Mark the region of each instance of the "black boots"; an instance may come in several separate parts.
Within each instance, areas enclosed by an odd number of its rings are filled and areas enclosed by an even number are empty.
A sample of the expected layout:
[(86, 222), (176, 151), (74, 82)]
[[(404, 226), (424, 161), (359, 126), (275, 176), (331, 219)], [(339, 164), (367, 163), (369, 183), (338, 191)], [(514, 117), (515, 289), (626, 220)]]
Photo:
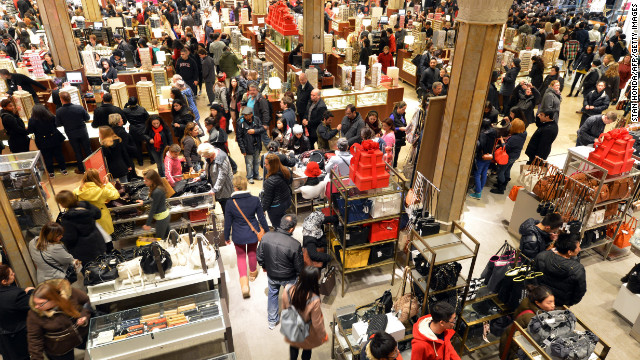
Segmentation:
[(497, 182), (494, 186), (495, 187), (491, 189), (490, 192), (496, 194), (504, 194), (506, 189), (507, 183), (501, 183)]
[(621, 278), (621, 282), (623, 283), (627, 283), (629, 280), (630, 275), (636, 271), (640, 271), (640, 264), (635, 264), (633, 268), (623, 277)]

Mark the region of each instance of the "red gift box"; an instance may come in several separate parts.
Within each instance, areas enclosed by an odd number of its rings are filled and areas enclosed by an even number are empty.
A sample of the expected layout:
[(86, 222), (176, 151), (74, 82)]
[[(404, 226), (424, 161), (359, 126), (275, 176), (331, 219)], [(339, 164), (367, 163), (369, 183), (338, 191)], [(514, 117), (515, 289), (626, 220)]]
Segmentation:
[(382, 157), (383, 155), (379, 148), (379, 145), (374, 141), (369, 140), (365, 140), (362, 145), (357, 143), (352, 145), (350, 151), (352, 155), (351, 164), (355, 164), (356, 166), (363, 165), (372, 165), (381, 163), (384, 164)]
[(367, 190), (388, 187), (390, 179), (389, 181), (390, 176), (387, 174), (382, 174), (374, 177), (370, 176), (369, 177), (361, 176), (356, 173), (353, 177), (350, 172), (350, 178), (354, 183), (357, 188), (361, 191)]
[(386, 165), (383, 160), (382, 153), (379, 149), (379, 145), (374, 141), (370, 140), (366, 140), (361, 144), (354, 144), (351, 148), (352, 160), (351, 158), (349, 177), (359, 190), (363, 191), (388, 186), (390, 176), (386, 169)]
[(605, 133), (601, 134), (595, 146), (595, 150), (589, 154), (588, 160), (604, 168), (608, 171), (608, 175), (616, 175), (630, 171), (634, 165), (633, 152), (634, 152), (633, 145), (635, 141), (628, 133), (627, 128), (618, 128)]
[(370, 243), (394, 239), (398, 236), (399, 219), (392, 219), (390, 220), (385, 220), (377, 222), (371, 224), (370, 239), (369, 237)]

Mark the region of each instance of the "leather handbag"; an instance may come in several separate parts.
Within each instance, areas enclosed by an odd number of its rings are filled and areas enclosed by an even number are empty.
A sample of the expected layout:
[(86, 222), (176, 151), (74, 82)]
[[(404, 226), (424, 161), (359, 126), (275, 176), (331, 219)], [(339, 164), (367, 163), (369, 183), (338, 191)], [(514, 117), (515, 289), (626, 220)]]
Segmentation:
[(71, 319), (72, 325), (67, 329), (57, 332), (49, 332), (44, 334), (44, 350), (48, 355), (61, 356), (66, 354), (84, 342), (88, 334), (88, 321), (82, 326), (75, 325), (75, 319)]
[(499, 145), (499, 139), (496, 139), (496, 141), (494, 147), (494, 151), (493, 162), (499, 165), (506, 165), (509, 161), (509, 157), (505, 149), (505, 146), (501, 145)]
[(430, 288), (435, 291), (440, 291), (456, 285), (460, 273), (462, 269), (462, 265), (457, 262), (448, 263), (435, 266), (432, 272), (432, 278), (430, 284)]
[[(410, 268), (408, 266), (404, 268), (403, 277), (403, 282), (401, 288), (399, 288), (392, 309), (398, 313), (398, 319), (406, 326), (410, 325), (410, 319), (418, 314), (420, 307), (418, 300), (414, 293), (414, 280), (411, 274)], [(409, 279), (411, 292), (405, 294), (405, 289), (408, 278)], [(402, 290), (402, 295), (400, 295), (400, 290)]]
[[(308, 251), (304, 246), (302, 249), (303, 257), (303, 259), (305, 267), (309, 266), (318, 268), (322, 268), (323, 267), (323, 263), (318, 261), (313, 261), (310, 257), (308, 253)], [(324, 248), (323, 251), (321, 252), (324, 252)], [(320, 251), (320, 249), (317, 250)]]
[(83, 267), (84, 283), (85, 286), (90, 286), (117, 279), (118, 275), (117, 265), (125, 260), (119, 252), (115, 251), (112, 253), (100, 256), (95, 260), (90, 262)]
[(259, 233), (247, 218), (237, 203), (236, 199), (232, 199), (236, 207), (253, 232), (256, 234), (259, 243), (261, 240), (265, 233), (265, 231), (259, 224), (260, 229)]
[[(161, 246), (158, 242), (152, 242), (152, 243), (141, 248), (140, 251), (141, 257), (140, 262), (140, 266), (144, 274), (154, 274), (160, 272), (158, 266), (158, 261), (160, 261), (160, 266), (164, 272), (170, 269), (172, 265), (172, 260), (170, 254), (164, 249)], [(154, 255), (154, 248), (159, 251), (159, 256)]]
[(634, 217), (630, 217), (629, 219), (621, 224), (617, 234), (616, 235), (613, 244), (619, 248), (623, 248), (628, 247), (631, 245), (630, 241), (637, 227), (637, 219)]
[[(217, 259), (217, 253), (213, 245), (211, 245), (204, 235), (200, 234), (196, 234), (196, 238), (198, 238), (202, 244), (202, 250), (204, 259), (206, 266), (210, 268), (214, 267)], [(202, 268), (202, 263), (197, 239), (191, 243), (188, 258), (193, 268), (199, 269)]]
[(77, 273), (74, 265), (72, 264), (67, 267), (66, 271), (57, 266), (52, 264), (46, 260), (44, 256), (42, 251), (40, 251), (41, 256), (44, 262), (51, 267), (52, 267), (60, 272), (65, 273), (65, 279), (71, 284), (75, 283), (77, 280)]
[(625, 179), (616, 180), (612, 183), (609, 192), (610, 192), (609, 197), (611, 200), (616, 199), (623, 199), (628, 197), (633, 188), (633, 178), (623, 178)]
[(321, 279), (319, 285), (319, 289), (320, 295), (327, 296), (331, 295), (332, 292), (336, 285), (336, 268), (332, 266)]

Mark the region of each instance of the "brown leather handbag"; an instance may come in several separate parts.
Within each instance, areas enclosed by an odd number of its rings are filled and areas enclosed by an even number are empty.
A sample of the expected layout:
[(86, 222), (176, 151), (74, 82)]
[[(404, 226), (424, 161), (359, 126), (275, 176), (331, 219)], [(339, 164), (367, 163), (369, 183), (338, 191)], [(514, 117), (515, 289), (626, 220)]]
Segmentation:
[(616, 180), (611, 184), (610, 191), (610, 195), (609, 197), (611, 200), (616, 199), (623, 199), (629, 196), (634, 184), (632, 178), (623, 178), (625, 179)]
[(61, 356), (73, 350), (74, 348), (83, 344), (88, 334), (88, 321), (82, 326), (76, 325), (74, 319), (70, 319), (74, 322), (69, 328), (58, 332), (44, 333), (44, 350), (48, 355)]
[[(418, 300), (414, 293), (413, 285), (414, 281), (409, 267), (405, 267), (403, 274), (403, 282), (402, 286), (399, 290), (393, 305), (393, 310), (399, 312), (398, 319), (406, 326), (410, 325), (410, 319), (418, 314), (420, 307)], [(411, 292), (405, 294), (405, 289), (407, 281), (409, 279)], [(402, 295), (400, 295), (400, 290), (402, 290)]]
[(247, 218), (240, 208), (235, 199), (233, 201), (238, 210), (241, 214), (251, 229), (256, 235), (258, 240), (258, 242), (260, 242), (265, 233), (265, 231), (259, 224), (260, 229), (259, 233)]

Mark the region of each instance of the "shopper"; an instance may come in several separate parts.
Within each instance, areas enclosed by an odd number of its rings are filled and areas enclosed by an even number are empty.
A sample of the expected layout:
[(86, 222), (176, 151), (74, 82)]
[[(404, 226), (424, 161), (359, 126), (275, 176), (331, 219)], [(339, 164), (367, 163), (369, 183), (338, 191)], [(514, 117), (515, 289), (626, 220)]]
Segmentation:
[(304, 219), (302, 232), (303, 238), (303, 248), (306, 249), (308, 255), (311, 261), (317, 262), (321, 262), (324, 268), (331, 262), (332, 258), (327, 249), (327, 237), (323, 229), (325, 224), (330, 223), (337, 224), (337, 216), (326, 216), (320, 211), (314, 211)]
[(271, 232), (265, 234), (257, 249), (257, 263), (266, 270), (268, 281), (268, 321), (269, 329), (274, 329), (280, 319), (278, 297), (281, 286), (292, 285), (296, 282), (298, 275), (302, 272), (304, 264), (301, 243), (292, 236), (297, 224), (297, 217), (293, 214), (288, 214), (283, 216), (280, 222), (280, 227)]
[(184, 135), (184, 130), (187, 124), (194, 122), (195, 118), (194, 115), (188, 107), (186, 103), (181, 99), (177, 99), (172, 103), (171, 112), (172, 117), (173, 121), (172, 124), (173, 132), (176, 138), (181, 139)]
[(619, 93), (624, 89), (628, 81), (631, 77), (631, 56), (627, 54), (619, 64), (618, 70), (619, 74)]
[(545, 110), (550, 111), (554, 113), (554, 121), (558, 122), (560, 110), (560, 106), (562, 101), (560, 90), (560, 84), (557, 80), (553, 80), (550, 85), (545, 91), (540, 104), (540, 110)]
[(542, 89), (543, 75), (545, 68), (543, 60), (540, 56), (533, 56), (531, 59), (531, 69), (528, 74), (531, 80), (531, 84), (537, 89)]
[(474, 178), (475, 180), (475, 192), (470, 193), (469, 196), (480, 201), (482, 191), (485, 185), (488, 171), (491, 164), (492, 159), (484, 159), (488, 155), (492, 155), (494, 151), (494, 147), (496, 136), (496, 131), (491, 126), (489, 119), (483, 119), (478, 140), (476, 145), (475, 164)]
[(114, 228), (110, 212), (106, 205), (108, 201), (119, 199), (120, 197), (118, 190), (109, 182), (107, 178), (101, 179), (98, 171), (94, 169), (87, 169), (79, 186), (72, 192), (77, 196), (79, 201), (85, 201), (101, 210), (101, 217), (95, 222), (108, 234), (113, 234)]
[[(592, 63), (590, 68), (586, 74), (581, 84), (582, 88), (583, 95), (589, 94), (591, 91), (595, 90), (599, 79), (601, 75), (599, 69), (600, 64), (601, 66), (601, 60), (595, 59)], [(579, 95), (580, 87), (576, 92), (575, 96), (577, 97)]]
[(15, 273), (7, 264), (0, 264), (0, 330), (0, 355), (5, 360), (29, 360), (27, 336), (26, 321), (29, 308), (29, 299), (34, 289), (33, 287), (28, 287), (24, 289), (18, 286), (14, 285), (15, 279)]
[(393, 167), (397, 167), (398, 159), (401, 149), (406, 143), (406, 131), (407, 125), (406, 114), (407, 104), (405, 101), (401, 101), (394, 104), (394, 108), (392, 114), (388, 117), (394, 121), (395, 131), (395, 139), (394, 156)]
[[(397, 342), (394, 337), (387, 333), (382, 331), (377, 331), (368, 337), (370, 338), (361, 346), (360, 360), (379, 360), (387, 359), (403, 360), (402, 356), (398, 348)], [(427, 357), (422, 359), (428, 359)]]
[(304, 72), (300, 74), (299, 79), (300, 84), (298, 86), (297, 91), (297, 95), (296, 106), (298, 118), (301, 122), (308, 114), (307, 108), (310, 101), (311, 96), (311, 92), (314, 88), (308, 81), (307, 75)]
[(264, 167), (267, 173), (263, 186), (262, 208), (267, 212), (272, 225), (275, 229), (279, 228), (281, 219), (291, 205), (292, 197), (290, 188), (292, 181), (292, 175), (289, 169), (282, 165), (278, 156), (274, 154), (270, 154), (265, 157), (265, 162)]
[(136, 176), (133, 160), (137, 150), (132, 137), (126, 130), (124, 127), (123, 119), (120, 114), (111, 114), (109, 117), (109, 125), (113, 130), (114, 134), (120, 138), (126, 152), (128, 153), (129, 161), (128, 165), (131, 169), (129, 172), (129, 181), (131, 181), (131, 178)]
[(419, 87), (420, 89), (419, 94), (423, 95), (430, 91), (434, 82), (440, 82), (439, 70), (440, 71), (437, 67), (437, 59), (432, 57), (429, 61), (429, 65), (422, 73), (420, 79)]
[[(229, 105), (227, 99), (227, 88), (225, 84), (225, 75), (223, 74), (222, 76), (218, 76), (216, 80), (215, 84), (213, 88), (214, 99), (212, 104), (216, 104), (220, 105), (223, 109), (222, 115), (229, 116)], [(224, 127), (225, 132), (227, 131), (226, 123)]]
[[(236, 129), (240, 103), (243, 96), (247, 89), (240, 85), (240, 80), (236, 77), (231, 79), (227, 91), (227, 100), (229, 111), (231, 116), (232, 130), (236, 132)], [(225, 130), (229, 130), (228, 126)]]
[(370, 110), (367, 114), (365, 121), (366, 125), (374, 131), (374, 134), (380, 134), (381, 132), (381, 126), (378, 113), (374, 110)]
[(586, 52), (585, 52), (578, 56), (577, 60), (573, 63), (573, 67), (576, 72), (571, 86), (570, 93), (566, 96), (570, 97), (571, 96), (576, 85), (584, 75), (586, 75), (590, 68), (594, 57), (593, 46), (588, 46)]
[(181, 150), (180, 146), (177, 144), (173, 144), (166, 147), (163, 152), (164, 154), (164, 161), (165, 177), (167, 181), (171, 186), (171, 187), (175, 187), (176, 182), (182, 180), (183, 173), (182, 172), (182, 163), (184, 159), (179, 158)]
[[(227, 244), (231, 244), (231, 240), (233, 240), (237, 258), (237, 263), (240, 280), (241, 290), (244, 298), (248, 298), (250, 294), (249, 281), (254, 281), (259, 273), (257, 268), (256, 251), (259, 241), (256, 232), (260, 232), (261, 230), (268, 231), (268, 225), (259, 198), (252, 195), (247, 189), (247, 182), (246, 178), (239, 176), (234, 176), (233, 181), (234, 191), (225, 206), (224, 237)], [(247, 278), (247, 256), (249, 265), (249, 275)]]
[(601, 114), (609, 107), (610, 99), (605, 90), (607, 84), (603, 81), (597, 81), (596, 89), (584, 94), (583, 108), (579, 111), (582, 113), (580, 124), (581, 127), (588, 117)]
[(520, 243), (520, 250), (528, 259), (534, 259), (539, 253), (548, 249), (553, 246), (558, 237), (558, 233), (563, 223), (562, 217), (557, 213), (549, 213), (541, 221), (530, 218), (524, 221), (519, 228), (519, 232), (521, 236)]
[(117, 136), (112, 128), (108, 126), (101, 126), (99, 129), (99, 139), (107, 166), (113, 178), (119, 180), (121, 184), (128, 182), (128, 174), (133, 171), (132, 162), (129, 156), (129, 153), (121, 138)]
[[(246, 107), (251, 108), (255, 116), (259, 121), (260, 124), (265, 130), (259, 134), (263, 144), (266, 147), (270, 140), (268, 135), (269, 127), (271, 123), (271, 116), (270, 105), (268, 101), (258, 90), (257, 84), (252, 82), (248, 86)], [(238, 124), (241, 124), (240, 120)]]
[(181, 76), (185, 83), (191, 90), (193, 95), (197, 93), (197, 85), (199, 77), (198, 67), (194, 59), (190, 55), (190, 50), (185, 46), (180, 52), (180, 58), (177, 60), (175, 65), (176, 73)]
[(55, 117), (43, 104), (38, 104), (33, 107), (31, 117), (28, 123), (28, 133), (33, 133), (36, 146), (41, 152), (45, 163), (45, 166), (50, 177), (54, 178), (54, 157), (62, 174), (67, 175), (65, 158), (62, 151), (62, 147), (65, 137), (57, 128), (55, 124)]
[(350, 146), (356, 143), (361, 143), (362, 141), (360, 135), (361, 129), (365, 127), (365, 124), (359, 112), (357, 112), (356, 107), (352, 104), (348, 104), (345, 111), (345, 115), (341, 123), (342, 126), (341, 131), (343, 137), (347, 138)]
[(64, 279), (66, 275), (66, 271), (70, 266), (79, 265), (79, 262), (74, 259), (72, 255), (68, 253), (61, 241), (64, 233), (64, 228), (59, 224), (55, 222), (49, 222), (43, 226), (38, 236), (29, 242), (29, 251), (32, 260), (37, 269), (36, 274), (37, 282), (41, 283), (47, 280), (54, 279)]
[(427, 359), (461, 360), (459, 356), (452, 345), (451, 340), (455, 333), (456, 319), (455, 308), (449, 304), (444, 302), (438, 302), (430, 307), (431, 313), (427, 315), (420, 317), (417, 322), (413, 325), (413, 334), (414, 338), (411, 342), (412, 347), (411, 358), (420, 360)]
[(558, 124), (553, 119), (554, 114), (551, 112), (539, 111), (538, 114), (539, 124), (537, 124), (538, 127), (530, 139), (527, 147), (525, 153), (529, 158), (527, 164), (531, 164), (537, 156), (545, 160), (550, 154), (552, 145), (558, 134)]
[(383, 52), (378, 55), (378, 62), (382, 64), (382, 73), (386, 75), (388, 67), (393, 67), (394, 65), (393, 55), (390, 51), (390, 47), (386, 45), (383, 49)]
[(387, 118), (382, 121), (382, 134), (383, 134), (381, 138), (386, 147), (391, 147), (393, 150), (395, 147), (395, 137), (394, 124), (393, 119)]
[(208, 143), (199, 144), (197, 151), (199, 155), (205, 159), (205, 169), (199, 178), (205, 179), (211, 184), (214, 197), (216, 201), (220, 203), (223, 213), (226, 207), (226, 202), (233, 192), (232, 173), (228, 155), (222, 150), (214, 147)]
[(285, 292), (282, 299), (283, 303), (283, 310), (293, 306), (305, 323), (309, 323), (309, 335), (301, 342), (292, 342), (285, 335), (285, 340), (290, 346), (290, 360), (297, 360), (301, 349), (302, 349), (301, 360), (311, 360), (312, 349), (321, 345), (328, 340), (328, 334), (326, 333), (319, 294), (319, 286), (320, 272), (318, 268), (308, 266), (302, 269), (295, 285), (286, 285), (284, 290)]
[(84, 265), (93, 260), (97, 257), (106, 253), (107, 248), (105, 244), (105, 240), (96, 226), (96, 220), (101, 219), (101, 213), (100, 209), (86, 201), (79, 201), (75, 194), (67, 190), (63, 190), (57, 193), (55, 198), (58, 204), (66, 210), (59, 215), (60, 222), (64, 229), (64, 233), (62, 241), (69, 253)]
[(205, 89), (207, 96), (209, 105), (214, 101), (213, 86), (215, 82), (215, 64), (213, 59), (208, 55), (206, 50), (201, 48), (198, 52), (199, 61), (201, 61), (202, 67), (202, 80), (205, 85)]
[[(293, 128), (292, 135), (287, 143), (286, 148), (293, 151), (295, 155), (300, 155), (307, 151), (311, 150), (312, 146), (308, 137), (303, 134), (304, 130), (301, 125), (296, 124)], [(318, 134), (317, 129), (315, 134)], [(318, 128), (320, 128), (320, 124)]]
[(76, 174), (83, 174), (85, 169), (82, 161), (91, 154), (90, 142), (88, 132), (85, 124), (90, 118), (89, 114), (82, 106), (71, 103), (71, 98), (69, 92), (60, 92), (60, 99), (63, 105), (56, 110), (56, 126), (63, 126), (66, 135), (72, 147), (75, 157), (77, 165)]
[[(194, 121), (199, 124), (200, 117), (198, 109), (195, 100), (195, 94), (192, 90), (182, 79), (176, 81), (176, 86), (182, 95), (192, 113), (194, 117)], [(174, 99), (180, 99), (172, 88), (172, 94), (174, 94)]]
[(313, 89), (311, 92), (310, 101), (304, 114), (302, 124), (306, 128), (306, 133), (309, 138), (311, 148), (314, 148), (317, 141), (317, 128), (321, 122), (324, 114), (327, 110), (327, 107), (324, 101), (321, 97), (321, 92), (317, 89)]
[(11, 95), (20, 87), (21, 89), (30, 93), (33, 99), (35, 104), (39, 103), (38, 95), (37, 94), (33, 87), (37, 87), (44, 91), (48, 90), (45, 86), (41, 84), (37, 81), (26, 75), (18, 73), (11, 73), (6, 69), (0, 69), (0, 77), (6, 81), (7, 91), (8, 94)]
[[(338, 124), (337, 129), (331, 129), (331, 123), (333, 118), (333, 114), (327, 110), (323, 116), (322, 123), (318, 126), (317, 130), (318, 148), (320, 150), (331, 151), (330, 142), (339, 132), (342, 128), (342, 124)], [(299, 130), (302, 130), (301, 126)]]
[(520, 58), (514, 58), (509, 65), (509, 67), (505, 66), (504, 68), (506, 73), (502, 81), (502, 85), (500, 89), (500, 98), (503, 106), (502, 110), (502, 114), (506, 114), (509, 113), (511, 96), (515, 88), (515, 82), (518, 75), (520, 71)]
[(497, 181), (494, 188), (489, 192), (497, 194), (504, 194), (508, 184), (511, 179), (511, 168), (520, 156), (527, 138), (526, 128), (524, 123), (521, 119), (516, 119), (511, 122), (511, 126), (509, 132), (509, 136), (506, 140), (500, 136), (499, 140), (508, 156), (508, 162), (504, 165), (497, 165)]
[(141, 200), (137, 200), (138, 203), (143, 203), (149, 205), (149, 210), (147, 219), (145, 225), (142, 226), (143, 230), (148, 231), (152, 230), (151, 226), (155, 220), (155, 237), (166, 239), (170, 229), (170, 212), (166, 205), (166, 190), (159, 174), (155, 170), (151, 169), (144, 172), (144, 183), (149, 189), (149, 195), (147, 199)]
[(620, 89), (620, 84), (619, 63), (612, 63), (599, 80), (606, 83), (605, 92), (613, 104), (617, 103), (619, 97)]
[(8, 137), (9, 148), (12, 153), (29, 152), (30, 139), (28, 136), (28, 132), (22, 119), (18, 115), (14, 104), (11, 98), (5, 98), (0, 103), (2, 109), (0, 112), (0, 117), (2, 121), (3, 128), (4, 128)]
[(600, 135), (604, 132), (606, 125), (613, 123), (617, 120), (617, 113), (611, 111), (603, 115), (594, 115), (586, 119), (586, 121), (582, 124), (577, 132), (578, 136), (577, 139), (576, 146), (587, 146), (592, 145), (596, 142)]
[(187, 167), (188, 167), (190, 172), (199, 172), (202, 168), (202, 164), (201, 157), (197, 154), (197, 149), (201, 142), (199, 138), (199, 129), (195, 123), (191, 122), (185, 128), (184, 136), (181, 140), (181, 142)]
[[(129, 98), (127, 103), (123, 111), (130, 124), (129, 131), (136, 148), (136, 155), (139, 166), (143, 166), (143, 156), (142, 149), (143, 143), (147, 141), (146, 136), (146, 126), (149, 119), (149, 115), (146, 109), (138, 105), (138, 99), (134, 96)], [(154, 162), (151, 152), (148, 150), (150, 155), (150, 159)]]
[(558, 66), (552, 66), (549, 73), (545, 78), (542, 85), (542, 89), (545, 89), (549, 87), (552, 81), (556, 80), (560, 82), (560, 91), (561, 93), (564, 87), (564, 78), (560, 76), (560, 70)]
[(349, 177), (349, 168), (352, 156), (349, 150), (349, 146), (348, 142), (346, 138), (341, 137), (337, 141), (337, 150), (334, 156), (330, 158), (328, 162), (325, 165), (326, 176), (325, 181), (330, 181), (331, 173), (333, 171), (340, 177)]
[(262, 125), (261, 119), (255, 116), (251, 106), (245, 106), (242, 111), (242, 117), (239, 119), (237, 129), (237, 139), (240, 150), (245, 159), (247, 178), (250, 184), (254, 184), (254, 180), (260, 181), (264, 179), (259, 174), (259, 167), (260, 153), (262, 149), (261, 135), (266, 131)]
[(565, 306), (573, 306), (580, 302), (586, 292), (586, 275), (584, 267), (577, 258), (580, 251), (580, 238), (572, 234), (560, 234), (555, 245), (555, 251), (550, 250), (544, 251), (536, 255), (532, 270), (544, 273), (539, 279), (540, 284), (547, 286), (555, 296), (555, 305), (559, 307)]
[(221, 39), (219, 33), (213, 33), (212, 41), (208, 49), (211, 54), (213, 60), (216, 67), (216, 72), (220, 72), (219, 70), (220, 60), (223, 54), (223, 52), (226, 46), (224, 42)]
[(162, 159), (162, 152), (166, 146), (173, 144), (173, 138), (168, 126), (158, 115), (154, 114), (149, 117), (147, 121), (145, 135), (148, 144), (147, 149), (157, 166), (159, 175), (164, 178), (164, 167)]
[[(539, 286), (529, 285), (527, 291), (527, 297), (524, 298), (514, 313), (515, 314), (514, 323), (516, 323), (522, 328), (526, 330), (532, 318), (538, 314), (555, 310), (555, 298), (552, 292), (545, 286), (541, 285)], [(516, 330), (515, 324), (511, 324), (503, 333), (500, 339), (499, 351), (500, 359), (509, 360), (514, 360), (518, 358), (516, 355), (517, 346), (512, 346), (512, 338)]]
[(360, 51), (358, 65), (365, 65), (366, 69), (369, 70), (369, 60), (371, 55), (373, 55), (373, 51), (370, 40), (369, 39), (365, 37), (363, 38), (361, 34), (361, 49)]
[(116, 68), (111, 66), (111, 64), (109, 60), (103, 57), (100, 61), (100, 66), (102, 71), (101, 76), (103, 83), (104, 84), (108, 84), (107, 86), (111, 84), (117, 79), (118, 73), (117, 69)]
[[(89, 320), (91, 316), (91, 306), (87, 294), (81, 290), (73, 287), (65, 279), (53, 279), (38, 285), (33, 292), (29, 303), (30, 309), (27, 316), (28, 348), (32, 360), (44, 360), (43, 352), (49, 360), (74, 360), (74, 348), (85, 349), (89, 326)], [(73, 328), (78, 337), (63, 336), (59, 335), (68, 331)], [(55, 354), (47, 352), (47, 344), (54, 345), (59, 352)], [(55, 341), (57, 337), (61, 341)]]

